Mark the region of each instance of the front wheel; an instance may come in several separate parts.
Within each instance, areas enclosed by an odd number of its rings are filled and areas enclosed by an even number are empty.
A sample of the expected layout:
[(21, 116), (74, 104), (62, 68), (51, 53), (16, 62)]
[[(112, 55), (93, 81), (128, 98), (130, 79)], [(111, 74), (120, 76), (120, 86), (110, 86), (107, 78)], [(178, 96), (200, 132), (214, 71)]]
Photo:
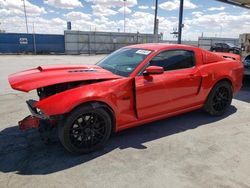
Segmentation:
[(220, 81), (222, 82), (217, 83), (211, 91), (204, 106), (205, 111), (206, 111), (211, 115), (213, 115), (218, 116), (223, 114), (230, 105), (231, 104), (233, 95), (232, 86), (229, 82), (225, 81)]
[(93, 108), (90, 106), (83, 106), (78, 108), (69, 114), (61, 125), (58, 130), (60, 140), (65, 149), (72, 153), (78, 154), (87, 153), (94, 151), (104, 146), (110, 136), (111, 132), (111, 119), (109, 114), (102, 108)]

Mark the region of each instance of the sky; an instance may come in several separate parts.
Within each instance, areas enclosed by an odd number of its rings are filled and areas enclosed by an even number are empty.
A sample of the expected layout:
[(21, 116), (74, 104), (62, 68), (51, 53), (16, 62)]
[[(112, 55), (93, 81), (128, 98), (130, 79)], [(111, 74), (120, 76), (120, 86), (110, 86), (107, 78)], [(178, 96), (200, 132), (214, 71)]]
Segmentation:
[[(67, 26), (67, 21), (72, 21), (72, 30), (90, 31), (124, 31), (124, 0), (25, 0), (29, 32), (48, 34), (62, 34)], [(200, 35), (211, 37), (221, 37), (238, 38), (239, 34), (248, 32), (250, 34), (250, 10), (230, 5), (213, 0), (184, 0), (184, 16), (183, 40), (197, 40)], [(126, 20), (126, 32), (153, 33), (154, 17), (154, 10), (155, 0), (126, 0), (125, 4)], [(7, 32), (22, 33), (26, 32), (23, 4), (23, 0), (0, 0), (0, 29)], [(179, 5), (179, 0), (159, 0), (158, 8), (159, 32), (162, 33), (165, 40), (177, 40), (170, 33), (178, 27)]]

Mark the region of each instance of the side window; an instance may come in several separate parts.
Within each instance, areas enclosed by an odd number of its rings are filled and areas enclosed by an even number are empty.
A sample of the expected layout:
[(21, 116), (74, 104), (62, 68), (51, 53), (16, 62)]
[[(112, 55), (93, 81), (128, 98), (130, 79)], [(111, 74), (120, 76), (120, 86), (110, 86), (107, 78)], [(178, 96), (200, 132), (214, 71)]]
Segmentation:
[(194, 53), (193, 51), (181, 50), (170, 50), (168, 51), (162, 52), (157, 55), (151, 60), (149, 65), (152, 66), (160, 66), (164, 68), (164, 71), (167, 71), (181, 69), (189, 68), (195, 66), (195, 58)]
[(230, 47), (226, 44), (223, 44), (223, 48), (227, 49), (228, 48)]
[(216, 47), (221, 48), (222, 46), (222, 44), (220, 43), (216, 43)]

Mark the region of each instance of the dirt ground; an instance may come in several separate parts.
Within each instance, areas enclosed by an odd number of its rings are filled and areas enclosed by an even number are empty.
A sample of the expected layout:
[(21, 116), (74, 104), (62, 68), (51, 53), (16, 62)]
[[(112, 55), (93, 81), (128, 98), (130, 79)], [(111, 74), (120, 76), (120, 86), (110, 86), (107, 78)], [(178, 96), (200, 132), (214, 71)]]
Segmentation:
[(8, 86), (7, 75), (23, 69), (30, 68), (45, 64), (82, 63), (93, 64), (105, 56), (23, 56), (25, 55), (15, 56), (0, 56), (0, 187), (33, 187), (115, 187), (150, 187), (188, 187), (192, 188), (209, 187), (250, 187), (250, 80), (246, 79), (243, 88), (233, 101), (231, 106), (223, 117), (211, 117), (199, 110), (124, 131), (113, 135), (107, 145), (103, 150), (88, 155), (76, 156), (66, 153), (58, 142), (46, 147), (40, 140), (38, 133), (34, 129), (24, 133), (18, 130), (17, 122), (29, 114), (24, 100), (31, 98), (36, 98), (35, 92), (23, 93), (13, 90)]

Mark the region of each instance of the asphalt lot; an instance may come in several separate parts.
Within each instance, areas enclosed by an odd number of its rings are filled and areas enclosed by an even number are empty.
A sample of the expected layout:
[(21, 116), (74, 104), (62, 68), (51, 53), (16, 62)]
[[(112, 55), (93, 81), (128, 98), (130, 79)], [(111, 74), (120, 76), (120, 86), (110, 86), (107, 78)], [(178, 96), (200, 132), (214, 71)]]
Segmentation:
[(199, 110), (163, 120), (143, 126), (127, 130), (112, 136), (106, 147), (102, 150), (88, 155), (76, 156), (66, 153), (59, 143), (48, 146), (43, 145), (37, 132), (33, 130), (23, 133), (18, 130), (17, 122), (29, 114), (24, 99), (36, 98), (35, 92), (23, 93), (10, 89), (7, 80), (7, 75), (23, 69), (35, 67), (44, 64), (85, 63), (93, 64), (104, 56), (0, 56), (0, 187), (102, 187), (191, 187), (250, 187), (250, 78), (245, 80), (243, 88), (233, 101), (232, 105), (223, 117), (211, 117)]

